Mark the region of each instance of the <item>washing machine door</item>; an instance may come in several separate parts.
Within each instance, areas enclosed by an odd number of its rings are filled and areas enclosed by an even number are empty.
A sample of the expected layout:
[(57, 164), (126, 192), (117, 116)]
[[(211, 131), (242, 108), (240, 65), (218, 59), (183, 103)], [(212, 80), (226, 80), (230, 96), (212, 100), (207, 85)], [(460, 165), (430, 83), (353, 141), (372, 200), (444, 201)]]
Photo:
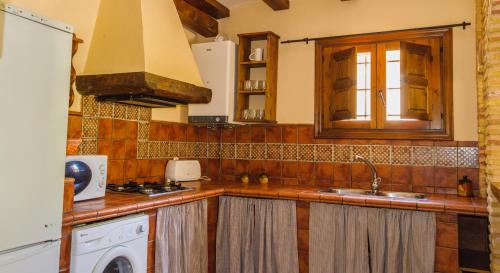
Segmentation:
[(92, 273), (134, 273), (138, 272), (138, 267), (136, 259), (133, 252), (129, 248), (122, 246), (118, 246), (111, 249), (103, 255), (96, 265)]

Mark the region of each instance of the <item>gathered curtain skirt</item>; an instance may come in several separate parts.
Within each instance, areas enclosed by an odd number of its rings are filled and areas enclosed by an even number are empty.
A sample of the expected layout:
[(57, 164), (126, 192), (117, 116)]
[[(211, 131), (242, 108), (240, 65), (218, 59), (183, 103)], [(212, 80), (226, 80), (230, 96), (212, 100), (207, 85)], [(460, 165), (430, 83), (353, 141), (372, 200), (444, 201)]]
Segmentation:
[(217, 273), (298, 273), (298, 260), (296, 214), (296, 206), (294, 201), (258, 199), (222, 196), (219, 202), (219, 214), (217, 230), (217, 238), (216, 269)]
[(434, 273), (436, 222), (434, 213), (406, 210), (372, 208), (318, 203), (311, 203), (310, 210), (310, 250), (309, 263), (311, 273)]
[(155, 253), (155, 273), (208, 273), (207, 228), (207, 200), (203, 200), (176, 206), (171, 206), (158, 209), (157, 218), (156, 234)]

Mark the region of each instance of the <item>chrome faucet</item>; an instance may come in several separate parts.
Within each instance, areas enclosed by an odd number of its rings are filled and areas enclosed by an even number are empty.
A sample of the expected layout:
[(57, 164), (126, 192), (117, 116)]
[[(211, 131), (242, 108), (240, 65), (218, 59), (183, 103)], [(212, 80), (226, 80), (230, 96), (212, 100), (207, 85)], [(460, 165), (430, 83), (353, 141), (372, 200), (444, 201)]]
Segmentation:
[(379, 178), (378, 176), (374, 165), (368, 160), (361, 156), (357, 155), (355, 156), (355, 160), (357, 160), (365, 163), (366, 164), (367, 164), (371, 171), (372, 175), (372, 181), (371, 188), (372, 194), (376, 195), (379, 191), (379, 187), (381, 180), (380, 176)]

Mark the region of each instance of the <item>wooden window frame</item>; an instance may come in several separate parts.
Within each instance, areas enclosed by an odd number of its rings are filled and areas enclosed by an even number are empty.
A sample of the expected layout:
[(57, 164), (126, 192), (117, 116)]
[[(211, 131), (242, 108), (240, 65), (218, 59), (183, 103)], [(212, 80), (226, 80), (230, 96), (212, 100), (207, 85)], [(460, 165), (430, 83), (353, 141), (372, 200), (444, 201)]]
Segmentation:
[[(437, 28), (433, 29), (429, 29), (402, 31), (394, 31), (357, 35), (352, 35), (332, 38), (316, 41), (315, 52), (315, 138), (367, 139), (410, 139), (453, 140), (453, 63), (452, 28)], [(349, 121), (340, 127), (338, 124), (343, 122), (336, 121), (331, 122), (333, 128), (325, 127), (324, 117), (329, 110), (325, 109), (328, 102), (323, 103), (323, 86), (324, 74), (323, 50), (326, 48), (339, 47), (360, 46), (377, 43), (384, 43), (422, 39), (430, 39), (433, 38), (439, 38), (441, 47), (440, 62), (440, 87), (441, 103), (440, 107), (441, 113), (441, 128), (437, 129), (409, 129), (393, 128), (397, 126), (389, 126), (390, 128), (380, 129), (364, 128), (353, 126), (353, 121)], [(379, 97), (373, 94), (378, 90), (372, 90), (372, 106), (376, 103), (378, 108), (381, 103)], [(372, 115), (370, 120), (374, 121), (378, 117)], [(371, 81), (377, 81), (377, 77)], [(373, 103), (373, 97), (377, 99)], [(337, 127), (332, 124), (337, 123)], [(398, 122), (390, 122), (395, 124)]]

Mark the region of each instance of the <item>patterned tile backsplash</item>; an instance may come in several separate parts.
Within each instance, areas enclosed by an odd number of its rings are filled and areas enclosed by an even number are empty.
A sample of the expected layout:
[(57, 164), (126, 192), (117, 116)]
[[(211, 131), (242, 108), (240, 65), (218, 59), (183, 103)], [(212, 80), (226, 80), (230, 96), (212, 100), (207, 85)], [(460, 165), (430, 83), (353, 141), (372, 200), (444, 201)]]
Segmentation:
[(126, 166), (116, 170), (109, 170), (108, 182), (119, 183), (132, 179), (140, 181), (150, 180), (159, 181), (163, 180), (163, 171), (167, 161), (175, 157), (199, 159), (203, 174), (210, 176), (213, 180), (228, 183), (238, 183), (240, 173), (247, 172), (254, 178), (261, 172), (267, 172), (273, 183), (300, 184), (312, 184), (353, 187), (366, 187), (366, 166), (353, 160), (356, 155), (362, 156), (376, 164), (383, 179), (393, 190), (427, 192), (456, 193), (456, 181), (464, 175), (468, 175), (474, 182), (477, 190), (478, 162), (478, 147), (476, 142), (424, 141), (349, 140), (324, 140), (314, 139), (313, 125), (244, 126), (233, 129), (218, 129), (214, 130), (185, 124), (151, 121), (151, 109), (141, 107), (99, 102), (92, 97), (84, 96), (81, 116), (71, 116), (68, 135), (69, 139), (82, 138), (79, 154), (108, 154), (110, 169), (114, 166)]

